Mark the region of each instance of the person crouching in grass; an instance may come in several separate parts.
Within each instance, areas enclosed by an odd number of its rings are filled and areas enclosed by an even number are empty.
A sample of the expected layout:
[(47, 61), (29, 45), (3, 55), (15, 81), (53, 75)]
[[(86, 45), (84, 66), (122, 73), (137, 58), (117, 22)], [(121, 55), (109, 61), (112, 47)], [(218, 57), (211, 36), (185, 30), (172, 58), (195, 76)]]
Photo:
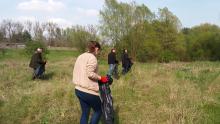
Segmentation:
[(43, 49), (41, 48), (37, 48), (34, 54), (32, 55), (31, 60), (29, 66), (29, 67), (33, 68), (33, 72), (32, 79), (33, 80), (37, 78), (40, 78), (43, 74), (45, 72), (45, 68), (46, 60), (43, 60), (42, 55)]

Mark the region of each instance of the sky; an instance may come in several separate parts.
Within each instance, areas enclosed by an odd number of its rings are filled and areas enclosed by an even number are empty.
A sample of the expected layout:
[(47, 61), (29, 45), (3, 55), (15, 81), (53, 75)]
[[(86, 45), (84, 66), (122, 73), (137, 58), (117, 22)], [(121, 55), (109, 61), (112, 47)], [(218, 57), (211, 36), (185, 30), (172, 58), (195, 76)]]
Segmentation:
[[(78, 24), (79, 25), (98, 24), (100, 19), (99, 15), (99, 11), (103, 8), (104, 4), (104, 0), (0, 0), (0, 22), (5, 19), (9, 19), (17, 21), (35, 21), (44, 22), (51, 21), (56, 23), (63, 27), (67, 27), (69, 26)], [(117, 0), (120, 2), (125, 2), (129, 3), (134, 1), (138, 4), (145, 4), (153, 13), (157, 13), (159, 8), (169, 7), (167, 8), (180, 19), (183, 27), (192, 27), (204, 23), (208, 23), (215, 24), (220, 26), (220, 0)]]

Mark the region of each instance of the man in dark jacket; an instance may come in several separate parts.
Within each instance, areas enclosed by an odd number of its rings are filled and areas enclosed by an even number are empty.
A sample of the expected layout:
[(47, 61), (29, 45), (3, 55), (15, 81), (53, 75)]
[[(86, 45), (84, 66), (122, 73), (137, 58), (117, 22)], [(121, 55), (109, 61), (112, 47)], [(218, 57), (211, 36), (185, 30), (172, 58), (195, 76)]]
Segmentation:
[(124, 49), (121, 57), (122, 62), (122, 66), (123, 70), (122, 68), (122, 74), (124, 74), (128, 72), (132, 65), (132, 63), (128, 55), (127, 50), (128, 49)]
[(113, 75), (113, 72), (115, 68), (116, 64), (116, 52), (115, 54), (116, 50), (114, 49), (115, 48), (111, 49), (111, 51), (108, 55), (108, 60), (109, 68), (108, 75), (111, 75), (109, 76)]
[(35, 78), (39, 78), (43, 73), (45, 71), (45, 67), (46, 61), (43, 60), (42, 55), (42, 50), (43, 52), (42, 48), (37, 48), (37, 49), (33, 55), (32, 54), (31, 60), (29, 66), (29, 67), (33, 68), (33, 75), (32, 79), (34, 80)]

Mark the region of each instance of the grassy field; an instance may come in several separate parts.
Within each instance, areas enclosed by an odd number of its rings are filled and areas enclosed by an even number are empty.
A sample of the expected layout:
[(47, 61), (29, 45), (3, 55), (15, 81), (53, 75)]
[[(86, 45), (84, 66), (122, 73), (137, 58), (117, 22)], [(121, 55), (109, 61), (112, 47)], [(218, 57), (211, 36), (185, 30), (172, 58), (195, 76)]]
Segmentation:
[[(156, 63), (135, 63), (131, 71), (126, 76), (121, 76), (119, 80), (115, 80), (111, 87), (114, 100), (115, 115), (116, 119), (116, 124), (220, 124), (220, 62), (195, 62), (191, 63), (173, 62), (168, 64)], [(25, 56), (21, 50), (7, 50), (4, 56), (0, 54), (0, 124), (7, 124), (78, 124), (81, 112), (78, 100), (73, 92), (74, 87), (71, 82), (72, 78), (72, 74), (75, 58), (79, 53), (74, 51), (62, 50), (51, 50), (49, 55), (47, 55), (48, 62), (46, 68), (46, 79), (32, 81), (31, 78), (32, 71), (28, 66), (29, 62), (29, 58)], [(101, 59), (99, 68), (101, 74), (106, 74), (108, 67), (107, 62)]]

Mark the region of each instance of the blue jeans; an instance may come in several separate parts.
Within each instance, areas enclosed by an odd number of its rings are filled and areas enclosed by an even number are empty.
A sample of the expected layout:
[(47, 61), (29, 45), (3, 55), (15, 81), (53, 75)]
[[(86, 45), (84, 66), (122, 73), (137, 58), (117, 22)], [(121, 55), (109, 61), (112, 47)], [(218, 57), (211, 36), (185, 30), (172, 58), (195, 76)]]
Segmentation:
[(80, 102), (82, 113), (80, 121), (80, 124), (88, 124), (89, 115), (91, 107), (94, 111), (94, 112), (91, 118), (90, 124), (98, 124), (99, 121), (102, 113), (101, 106), (101, 101), (99, 97), (99, 96), (94, 95), (83, 92), (76, 89), (75, 88), (75, 93), (78, 98)]
[(40, 65), (35, 69), (34, 67), (33, 72), (32, 80), (33, 78), (33, 80), (37, 78), (40, 78), (43, 74), (45, 71), (45, 66), (44, 65)]
[(35, 71), (35, 76), (37, 77), (41, 76), (44, 72), (45, 71), (44, 66), (45, 65), (41, 65), (37, 67)]
[(112, 76), (113, 74), (113, 72), (115, 68), (115, 64), (109, 64), (109, 68), (108, 75)]

